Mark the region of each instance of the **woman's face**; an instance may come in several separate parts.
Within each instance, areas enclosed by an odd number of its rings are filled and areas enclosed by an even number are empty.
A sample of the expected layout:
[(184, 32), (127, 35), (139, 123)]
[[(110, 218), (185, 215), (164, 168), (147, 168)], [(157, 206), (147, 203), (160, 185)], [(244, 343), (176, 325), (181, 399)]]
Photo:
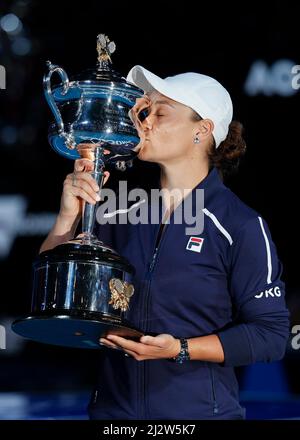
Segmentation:
[(144, 135), (141, 139), (141, 147), (138, 156), (141, 160), (165, 164), (176, 161), (188, 156), (192, 157), (195, 150), (195, 146), (193, 140), (197, 133), (197, 123), (192, 120), (192, 112), (190, 108), (167, 97), (155, 91), (148, 94), (151, 102), (148, 111), (148, 115), (142, 122), (142, 128)]

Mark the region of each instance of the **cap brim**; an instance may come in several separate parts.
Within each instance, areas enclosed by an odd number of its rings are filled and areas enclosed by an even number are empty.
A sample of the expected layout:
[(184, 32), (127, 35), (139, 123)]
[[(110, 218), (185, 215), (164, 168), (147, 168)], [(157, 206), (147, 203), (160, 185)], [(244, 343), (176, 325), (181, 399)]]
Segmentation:
[(153, 89), (158, 90), (160, 93), (165, 87), (165, 81), (161, 78), (141, 66), (135, 65), (130, 71), (127, 76), (127, 81), (132, 83), (143, 90), (146, 93), (150, 92)]
[(172, 87), (163, 79), (149, 71), (140, 65), (135, 65), (130, 71), (127, 76), (127, 81), (132, 83), (143, 90), (145, 94), (153, 90), (153, 89), (165, 96), (176, 101), (189, 106), (189, 105), (186, 101), (186, 96), (181, 94)]

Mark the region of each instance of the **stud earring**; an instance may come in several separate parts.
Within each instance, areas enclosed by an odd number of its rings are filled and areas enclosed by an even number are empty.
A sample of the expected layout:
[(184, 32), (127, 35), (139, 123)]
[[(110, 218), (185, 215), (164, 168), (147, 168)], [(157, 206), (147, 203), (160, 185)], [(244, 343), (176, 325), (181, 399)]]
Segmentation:
[(195, 136), (194, 138), (194, 142), (195, 144), (199, 144), (200, 143), (200, 139), (199, 136)]

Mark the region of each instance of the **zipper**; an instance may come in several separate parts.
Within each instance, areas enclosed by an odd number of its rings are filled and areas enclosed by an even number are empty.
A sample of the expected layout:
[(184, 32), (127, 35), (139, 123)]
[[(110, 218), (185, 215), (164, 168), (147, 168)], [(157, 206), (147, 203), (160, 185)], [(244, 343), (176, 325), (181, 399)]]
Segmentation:
[(166, 232), (167, 225), (170, 223), (164, 224), (163, 229), (162, 227), (163, 223), (160, 223), (158, 231), (156, 236), (155, 247), (154, 251), (152, 255), (152, 259), (149, 266), (148, 274), (148, 278), (150, 278), (154, 268), (156, 261), (158, 252)]
[[(143, 318), (147, 318), (148, 316), (149, 293), (150, 289), (152, 273), (157, 262), (157, 258), (159, 251), (166, 236), (167, 230), (167, 226), (170, 225), (172, 219), (174, 215), (174, 208), (170, 215), (167, 223), (160, 223), (156, 237), (154, 250), (147, 274), (147, 281), (148, 283), (147, 288), (145, 291), (144, 299), (142, 302), (142, 310), (144, 311)], [(145, 378), (146, 368), (146, 362), (148, 361), (143, 361), (143, 368), (141, 371), (141, 379), (140, 383), (143, 394), (140, 401), (141, 403), (141, 412), (142, 418), (146, 418), (146, 389), (146, 382)], [(215, 398), (215, 393), (213, 389), (214, 399), (214, 414), (218, 412), (218, 407)], [(145, 333), (148, 331), (145, 327)], [(165, 226), (162, 229), (162, 224)]]
[[(145, 323), (148, 316), (148, 311), (149, 295), (151, 283), (152, 274), (157, 260), (157, 256), (162, 243), (165, 237), (166, 233), (166, 228), (169, 223), (165, 224), (162, 231), (162, 223), (160, 223), (158, 231), (156, 237), (155, 242), (155, 246), (151, 261), (148, 267), (148, 271), (146, 276), (147, 282), (147, 287), (143, 296), (142, 308), (143, 312), (143, 318), (145, 318)], [(143, 361), (141, 372), (140, 383), (142, 393), (141, 400), (141, 419), (146, 419), (147, 410), (146, 409), (146, 395), (147, 397), (146, 388), (146, 369), (147, 367), (146, 362), (148, 361)], [(145, 328), (145, 334), (147, 334), (147, 328)]]
[[(142, 419), (146, 419), (146, 404), (145, 400), (146, 396), (146, 382), (145, 378), (146, 372), (146, 362), (148, 361), (142, 361), (142, 363), (137, 364), (141, 367), (140, 370), (140, 376), (139, 380), (141, 393), (139, 393), (140, 395), (140, 418)], [(147, 309), (147, 303), (150, 287), (150, 280), (151, 279), (147, 280), (147, 285), (143, 295), (142, 308), (143, 311)], [(142, 318), (145, 318), (146, 314), (143, 314)], [(147, 330), (145, 327), (145, 332), (143, 333), (147, 334)]]
[(212, 367), (213, 366), (209, 364), (209, 368), (211, 380), (212, 393), (213, 401), (213, 415), (214, 415), (218, 414), (219, 410), (218, 405), (216, 398), (215, 385), (215, 381), (214, 372)]
[(152, 273), (156, 260), (158, 249), (158, 247), (156, 247), (149, 267), (149, 273)]

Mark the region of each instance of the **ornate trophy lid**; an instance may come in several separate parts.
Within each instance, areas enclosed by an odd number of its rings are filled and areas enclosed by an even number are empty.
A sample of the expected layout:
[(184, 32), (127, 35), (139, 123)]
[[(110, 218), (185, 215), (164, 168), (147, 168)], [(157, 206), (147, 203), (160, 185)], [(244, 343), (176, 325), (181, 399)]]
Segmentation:
[(103, 81), (118, 82), (127, 87), (131, 87), (137, 90), (140, 90), (135, 86), (127, 83), (125, 78), (121, 76), (121, 74), (112, 68), (112, 62), (111, 55), (115, 52), (116, 48), (116, 44), (112, 41), (104, 34), (99, 34), (97, 37), (97, 45), (96, 47), (98, 56), (97, 57), (97, 64), (95, 68), (91, 68), (87, 69), (71, 78), (71, 79), (81, 83), (91, 84), (101, 82)]
[(102, 69), (107, 68), (108, 65), (111, 64), (111, 54), (115, 52), (116, 48), (116, 47), (115, 43), (108, 38), (105, 34), (99, 34), (97, 37), (97, 45), (98, 59), (99, 65)]

